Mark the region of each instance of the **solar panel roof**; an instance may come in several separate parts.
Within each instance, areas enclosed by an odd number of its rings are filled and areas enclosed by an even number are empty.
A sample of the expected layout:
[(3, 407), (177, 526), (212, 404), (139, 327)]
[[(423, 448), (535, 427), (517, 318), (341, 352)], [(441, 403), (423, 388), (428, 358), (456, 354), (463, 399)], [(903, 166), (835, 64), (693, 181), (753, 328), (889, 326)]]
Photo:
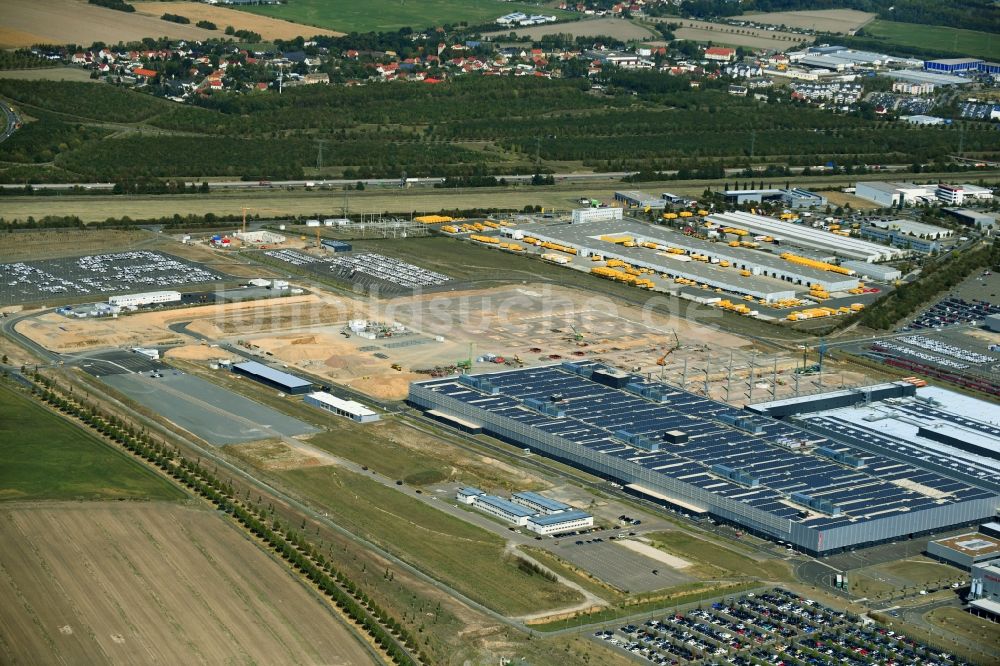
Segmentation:
[[(578, 374), (572, 368), (595, 368), (597, 364), (587, 362), (502, 371), (485, 375), (496, 392), (490, 395), (452, 379), (422, 381), (421, 386), (579, 444), (603, 455), (628, 460), (650, 470), (749, 505), (785, 519), (815, 527), (829, 527), (884, 517), (954, 502), (989, 497), (992, 493), (935, 472), (851, 446), (851, 428), (839, 430), (847, 436), (831, 439), (787, 423), (752, 415), (722, 403), (635, 375), (629, 379), (632, 390), (657, 389), (662, 396), (655, 400), (601, 384)], [(659, 442), (659, 451), (648, 451), (628, 445), (621, 437), (622, 431)], [(860, 469), (814, 453), (813, 447), (824, 447), (859, 460)], [(530, 399), (558, 406), (559, 417), (543, 413), (525, 405)], [(688, 442), (675, 445), (664, 440), (663, 432), (676, 429), (688, 434)], [(793, 492), (810, 497), (816, 504), (807, 512), (801, 503), (790, 500)], [(790, 449), (781, 442), (799, 442), (803, 448)], [(818, 511), (816, 506), (835, 507), (836, 511)]]

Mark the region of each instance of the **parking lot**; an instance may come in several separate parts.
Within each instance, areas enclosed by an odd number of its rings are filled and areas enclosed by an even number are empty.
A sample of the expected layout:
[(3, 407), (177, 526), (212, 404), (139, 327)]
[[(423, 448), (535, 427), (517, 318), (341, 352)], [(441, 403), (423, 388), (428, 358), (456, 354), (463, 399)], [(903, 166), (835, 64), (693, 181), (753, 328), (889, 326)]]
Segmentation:
[(164, 369), (163, 364), (139, 353), (128, 351), (114, 350), (90, 355), (79, 361), (80, 367), (86, 372), (96, 377), (101, 377), (109, 375), (137, 373), (149, 373)]
[(749, 593), (736, 598), (728, 598), (704, 608), (648, 620), (640, 626), (632, 624), (598, 630), (594, 637), (653, 664), (728, 663), (744, 665), (764, 663), (779, 664), (846, 664), (850, 666), (873, 664), (960, 664), (964, 663), (934, 648), (922, 644), (879, 624), (863, 625), (858, 618), (830, 609), (787, 590), (776, 588), (760, 595)]
[(964, 299), (958, 296), (949, 296), (917, 315), (914, 319), (904, 330), (917, 330), (947, 326), (965, 323), (982, 322), (987, 315), (1000, 314), (1000, 305), (981, 298)]
[(214, 446), (222, 446), (287, 436), (293, 436), (318, 432), (317, 428), (201, 379), (160, 365), (154, 372), (135, 372), (122, 369), (98, 376), (105, 382), (125, 395)]
[(674, 586), (694, 580), (693, 578), (665, 564), (628, 549), (612, 540), (607, 535), (595, 537), (592, 533), (584, 536), (567, 537), (560, 540), (560, 544), (552, 549), (559, 557), (589, 572), (596, 577), (618, 589), (632, 593), (648, 592)]
[(5, 286), (0, 292), (0, 305), (43, 301), (49, 298), (58, 298), (165, 290), (179, 285), (207, 283), (222, 280), (224, 276), (194, 263), (158, 252), (144, 251), (130, 251), (117, 253), (16, 263), (0, 264), (0, 282)]
[(356, 283), (373, 280), (388, 286), (399, 287), (408, 290), (426, 287), (435, 287), (443, 285), (451, 279), (449, 276), (426, 269), (392, 257), (368, 252), (364, 253), (355, 253), (331, 258), (328, 263), (332, 272), (338, 276)]
[(958, 104), (960, 116), (964, 119), (977, 120), (990, 120), (994, 112), (1000, 115), (1000, 105), (989, 103), (962, 102)]

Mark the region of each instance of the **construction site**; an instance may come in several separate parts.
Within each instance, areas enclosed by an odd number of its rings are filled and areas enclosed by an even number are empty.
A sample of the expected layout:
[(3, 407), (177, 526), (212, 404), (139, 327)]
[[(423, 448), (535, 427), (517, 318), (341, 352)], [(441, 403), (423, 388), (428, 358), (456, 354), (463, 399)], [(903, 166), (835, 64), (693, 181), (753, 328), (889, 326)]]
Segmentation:
[(662, 315), (583, 291), (540, 284), (382, 299), (333, 295), (319, 290), (297, 296), (137, 313), (115, 319), (69, 319), (53, 312), (19, 322), (17, 331), (55, 352), (76, 353), (108, 347), (163, 346), (165, 357), (211, 362), (223, 355), (214, 345), (227, 345), (264, 362), (303, 371), (318, 380), (346, 385), (379, 400), (404, 400), (410, 381), (473, 370), (478, 372), (544, 364), (564, 360), (598, 360), (735, 404), (812, 393), (831, 386), (852, 386), (864, 381), (864, 376), (827, 362), (821, 374), (815, 351), (805, 358), (676, 316)]

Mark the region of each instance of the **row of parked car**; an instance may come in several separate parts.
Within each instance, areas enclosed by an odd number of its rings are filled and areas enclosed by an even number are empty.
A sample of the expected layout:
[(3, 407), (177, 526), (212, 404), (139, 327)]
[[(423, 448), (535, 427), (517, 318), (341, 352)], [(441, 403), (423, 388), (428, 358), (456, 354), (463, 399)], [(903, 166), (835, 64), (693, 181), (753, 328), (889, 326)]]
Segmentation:
[(639, 626), (633, 624), (597, 631), (594, 636), (653, 664), (727, 663), (742, 665), (766, 663), (778, 666), (811, 664), (822, 665), (844, 664), (851, 666), (923, 664), (931, 666), (960, 663), (947, 654), (919, 643), (878, 624), (863, 624), (859, 618), (826, 607), (787, 590), (776, 588), (762, 594), (750, 593), (687, 612), (650, 620)]
[(902, 330), (915, 330), (941, 327), (972, 322), (982, 322), (987, 316), (1000, 313), (1000, 305), (993, 304), (987, 301), (975, 299), (967, 300), (959, 297), (951, 296), (940, 301), (921, 314), (907, 327)]

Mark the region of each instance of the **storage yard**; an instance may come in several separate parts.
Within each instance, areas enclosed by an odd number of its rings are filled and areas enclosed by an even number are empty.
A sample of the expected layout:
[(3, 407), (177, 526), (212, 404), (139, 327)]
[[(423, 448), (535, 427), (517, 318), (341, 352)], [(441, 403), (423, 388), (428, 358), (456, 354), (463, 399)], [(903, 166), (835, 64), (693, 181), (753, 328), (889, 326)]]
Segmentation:
[(415, 290), (446, 287), (451, 278), (446, 275), (426, 269), (402, 260), (370, 252), (345, 253), (339, 256), (315, 256), (298, 250), (283, 249), (265, 251), (265, 255), (273, 259), (299, 267), (303, 267), (322, 277), (333, 277), (347, 282), (366, 291), (376, 290), (383, 295), (397, 295), (411, 293)]
[(159, 252), (143, 250), (38, 261), (0, 264), (0, 279), (5, 285), (0, 292), (0, 305), (58, 299), (91, 295), (95, 296), (184, 285), (205, 284), (221, 281), (225, 276), (198, 264)]
[[(861, 446), (854, 437), (843, 438), (835, 431), (819, 435), (798, 425), (746, 414), (722, 404), (642, 377), (589, 362), (564, 364), (413, 383), (409, 397), (411, 404), (480, 425), (487, 432), (618, 481), (646, 489), (688, 511), (693, 507), (758, 534), (788, 542), (808, 553), (820, 555), (959, 525), (993, 516), (1000, 493), (999, 487), (919, 458), (900, 457), (887, 446)], [(898, 382), (860, 391), (841, 391), (844, 403), (915, 395), (915, 384)], [(799, 410), (831, 404), (831, 399), (824, 395), (794, 402)], [(803, 459), (808, 459), (809, 474), (802, 476)]]

